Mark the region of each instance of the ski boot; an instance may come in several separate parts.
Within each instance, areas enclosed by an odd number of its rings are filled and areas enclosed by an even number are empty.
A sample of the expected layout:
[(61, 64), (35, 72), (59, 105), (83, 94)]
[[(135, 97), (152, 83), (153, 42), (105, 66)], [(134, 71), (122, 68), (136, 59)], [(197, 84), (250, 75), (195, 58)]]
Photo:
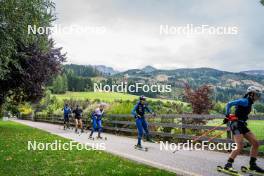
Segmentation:
[(147, 142), (156, 143), (157, 143), (157, 142), (153, 140), (149, 137), (147, 137), (146, 140)]
[(138, 144), (134, 146), (135, 149), (144, 151), (148, 151), (148, 148), (146, 147), (142, 147), (142, 145)]
[(100, 136), (97, 136), (97, 139), (104, 139)]
[(262, 174), (264, 175), (264, 170), (261, 168), (256, 164), (252, 165), (248, 168), (252, 171), (256, 171), (254, 172)]
[(241, 167), (241, 171), (244, 173), (249, 173), (247, 174), (253, 175), (264, 176), (264, 170), (258, 166), (256, 165), (258, 164), (252, 164), (251, 166), (247, 167), (243, 166)]

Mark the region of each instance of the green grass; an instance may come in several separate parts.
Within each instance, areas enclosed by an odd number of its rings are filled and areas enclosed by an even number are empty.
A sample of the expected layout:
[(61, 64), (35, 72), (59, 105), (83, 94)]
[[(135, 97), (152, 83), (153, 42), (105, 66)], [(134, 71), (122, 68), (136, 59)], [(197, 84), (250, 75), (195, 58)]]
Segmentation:
[(83, 100), (87, 99), (91, 100), (100, 99), (101, 101), (112, 102), (116, 100), (133, 100), (138, 99), (138, 96), (127, 94), (112, 92), (68, 92), (64, 94), (55, 94), (56, 97), (61, 100), (68, 99)]
[(133, 175), (141, 175), (145, 176), (152, 175), (167, 176), (176, 174), (144, 165), (101, 151), (83, 150), (79, 151), (77, 150), (65, 151), (61, 150), (53, 151), (52, 150), (38, 151), (27, 150), (27, 142), (34, 140), (38, 142), (50, 143), (60, 139), (63, 142), (69, 142), (69, 140), (46, 132), (13, 122), (6, 122), (0, 121), (0, 176), (14, 176), (43, 175), (41, 176), (49, 175), (53, 176), (61, 175), (65, 176), (88, 175), (94, 175), (98, 176), (111, 175), (115, 176), (118, 175), (124, 176)]
[[(116, 100), (128, 100), (132, 101), (134, 100), (138, 100), (139, 96), (129, 94), (125, 93), (109, 92), (67, 92), (64, 94), (52, 94), (55, 96), (60, 100), (72, 99), (77, 100), (85, 100), (87, 99), (92, 100), (99, 99), (102, 101), (108, 102), (110, 103), (115, 101)], [(168, 100), (164, 99), (148, 98), (148, 100), (157, 101), (159, 100), (165, 102), (167, 101), (172, 102), (180, 102), (178, 101)], [(185, 102), (184, 104), (186, 104)]]

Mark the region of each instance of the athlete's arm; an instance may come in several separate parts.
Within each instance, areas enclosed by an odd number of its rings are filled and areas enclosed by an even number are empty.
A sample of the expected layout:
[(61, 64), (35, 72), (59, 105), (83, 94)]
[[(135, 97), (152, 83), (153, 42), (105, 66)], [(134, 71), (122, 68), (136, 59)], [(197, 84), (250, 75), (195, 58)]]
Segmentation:
[(234, 106), (239, 106), (237, 105), (244, 106), (248, 106), (248, 100), (246, 99), (240, 99), (233, 101), (229, 102), (226, 106), (226, 115), (229, 115), (231, 112), (231, 108)]
[(133, 109), (131, 113), (133, 116), (137, 116), (137, 112), (136, 111), (138, 107), (138, 102)]
[(152, 108), (151, 110), (147, 104), (145, 107), (145, 108), (148, 113), (153, 113)]

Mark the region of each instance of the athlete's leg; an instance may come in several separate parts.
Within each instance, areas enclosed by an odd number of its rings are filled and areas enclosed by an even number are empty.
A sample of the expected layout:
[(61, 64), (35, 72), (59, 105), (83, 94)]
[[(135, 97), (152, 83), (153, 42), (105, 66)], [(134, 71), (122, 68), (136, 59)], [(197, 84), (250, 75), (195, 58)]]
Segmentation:
[(258, 154), (258, 149), (260, 145), (257, 139), (256, 140), (256, 136), (251, 132), (248, 132), (244, 135), (245, 137), (249, 142), (252, 145), (250, 155), (251, 156), (249, 164), (250, 164), (250, 168), (251, 170), (255, 170), (257, 172), (264, 173), (264, 170), (261, 168), (257, 166), (256, 161), (257, 159), (256, 158)]
[(250, 156), (256, 158), (258, 154), (259, 143), (257, 139), (256, 140), (256, 136), (251, 132), (249, 132), (245, 134), (244, 137), (248, 140), (251, 145), (251, 147)]
[(63, 122), (64, 126), (64, 131), (66, 128), (66, 115), (64, 115), (64, 124)]
[(66, 127), (69, 128), (70, 128), (69, 115), (67, 116)]
[(142, 119), (141, 118), (137, 118), (136, 120), (136, 124), (138, 132), (138, 141), (137, 145), (141, 145), (141, 141), (143, 134)]
[(149, 140), (149, 134), (148, 125), (145, 119), (143, 117), (142, 122), (142, 126), (145, 132), (147, 140)]
[(231, 158), (234, 160), (237, 156), (238, 155), (240, 154), (243, 148), (243, 141), (244, 137), (243, 134), (237, 134), (239, 135), (234, 135), (234, 140), (237, 146), (237, 149), (232, 151), (230, 155), (230, 159)]
[(243, 138), (244, 138), (243, 134), (237, 134), (235, 135), (234, 136), (234, 140), (237, 146), (237, 148), (231, 152), (231, 153), (227, 162), (225, 166), (225, 169), (229, 170), (232, 169), (232, 165), (236, 157), (239, 155), (243, 148)]
[(101, 137), (102, 127), (102, 123), (101, 119), (98, 119), (97, 122), (98, 133), (98, 137)]
[(77, 132), (78, 128), (78, 120), (79, 119), (75, 118), (75, 132)]
[(91, 131), (90, 136), (91, 138), (93, 134), (96, 129), (96, 119), (94, 118), (92, 118), (92, 128)]
[(83, 125), (81, 117), (79, 120), (79, 125), (82, 133), (84, 130), (83, 129)]

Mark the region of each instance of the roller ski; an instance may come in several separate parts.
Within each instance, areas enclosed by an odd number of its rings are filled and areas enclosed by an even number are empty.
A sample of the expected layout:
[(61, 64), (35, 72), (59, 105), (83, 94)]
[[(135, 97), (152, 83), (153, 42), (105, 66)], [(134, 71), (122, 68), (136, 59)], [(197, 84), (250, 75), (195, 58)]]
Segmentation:
[(75, 128), (75, 133), (78, 134), (79, 134), (79, 137), (83, 132), (84, 134), (84, 130), (83, 129), (80, 131), (76, 129)]
[(241, 176), (243, 175), (239, 174), (239, 172), (235, 170), (231, 167), (227, 167), (217, 166), (217, 170), (218, 172), (233, 176)]
[(95, 140), (95, 138), (91, 136), (89, 136), (88, 139), (93, 140)]
[(63, 130), (65, 130), (69, 129), (70, 131), (70, 125), (66, 124), (68, 125), (64, 125)]
[(105, 137), (97, 136), (96, 139), (99, 140), (107, 140), (107, 137)]
[(264, 176), (264, 170), (256, 165), (252, 165), (254, 166), (245, 167), (247, 166), (241, 166), (241, 171), (244, 173), (248, 174), (252, 176)]
[(138, 150), (145, 151), (146, 151), (147, 153), (148, 149), (147, 147), (143, 147), (140, 145), (135, 145), (134, 148)]

